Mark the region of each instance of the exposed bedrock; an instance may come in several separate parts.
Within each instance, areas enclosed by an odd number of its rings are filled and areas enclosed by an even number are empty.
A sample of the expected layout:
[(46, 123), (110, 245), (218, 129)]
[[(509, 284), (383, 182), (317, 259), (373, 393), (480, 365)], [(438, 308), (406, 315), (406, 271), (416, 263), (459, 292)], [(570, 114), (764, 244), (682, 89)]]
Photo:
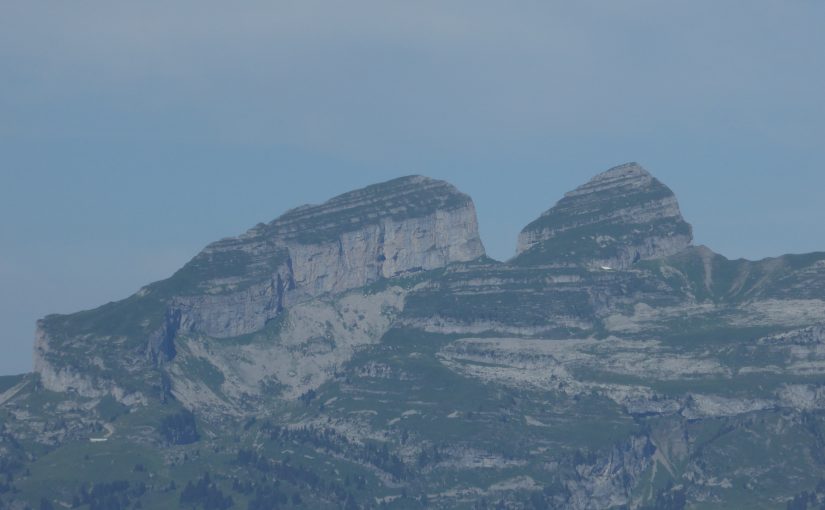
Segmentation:
[(629, 163), (611, 169), (595, 177), (585, 184), (568, 193), (554, 206), (524, 228), (518, 238), (516, 263), (526, 264), (545, 263), (574, 263), (606, 266), (616, 269), (626, 268), (640, 260), (669, 256), (682, 250), (692, 243), (692, 228), (682, 217), (676, 197), (671, 190), (636, 163)]

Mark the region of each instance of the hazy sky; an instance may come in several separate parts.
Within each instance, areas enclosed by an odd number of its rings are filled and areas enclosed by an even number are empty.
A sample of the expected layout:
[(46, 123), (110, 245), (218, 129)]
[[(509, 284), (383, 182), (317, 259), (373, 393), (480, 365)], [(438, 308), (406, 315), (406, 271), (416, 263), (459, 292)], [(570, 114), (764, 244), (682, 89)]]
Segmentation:
[(418, 173), (449, 180), (475, 199), (487, 252), (501, 260), (513, 254), (518, 231), (570, 189), (615, 164), (637, 160), (675, 190), (698, 241), (730, 257), (758, 258), (785, 253), (825, 250), (825, 3), (819, 0), (494, 2), (474, 1), (223, 2), (199, 1), (86, 2), (3, 0), (0, 13), (0, 374), (29, 371), (35, 319), (52, 312), (71, 312), (125, 297), (146, 283), (166, 277), (209, 242), (272, 219), (288, 208), (401, 175)]

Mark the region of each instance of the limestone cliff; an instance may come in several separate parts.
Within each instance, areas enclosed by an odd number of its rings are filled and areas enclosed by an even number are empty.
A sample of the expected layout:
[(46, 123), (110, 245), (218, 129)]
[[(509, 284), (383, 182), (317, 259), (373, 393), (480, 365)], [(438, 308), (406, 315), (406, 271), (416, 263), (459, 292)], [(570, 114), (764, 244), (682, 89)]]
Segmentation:
[(692, 243), (692, 227), (682, 218), (676, 198), (671, 190), (636, 163), (629, 163), (611, 169), (595, 177), (585, 184), (568, 193), (553, 207), (523, 229), (519, 236), (516, 263), (520, 264), (551, 263), (571, 263), (608, 266), (617, 269), (626, 268), (640, 260), (673, 255)]
[(279, 506), (288, 493), (299, 494), (304, 507), (468, 508), (473, 507), (588, 509), (601, 508), (786, 507), (825, 502), (825, 252), (755, 260), (730, 260), (702, 246), (690, 246), (691, 232), (671, 191), (636, 164), (613, 168), (573, 191), (523, 231), (517, 257), (505, 263), (484, 257), (471, 201), (447, 183), (410, 176), (342, 195), (320, 205), (295, 208), (272, 222), (210, 245), (170, 278), (149, 285), (127, 299), (89, 311), (42, 319), (35, 340), (35, 375), (0, 379), (0, 508), (23, 508), (43, 501), (77, 500), (86, 508), (90, 491), (66, 488), (92, 486), (104, 471), (124, 476), (131, 507), (164, 508), (201, 482), (190, 478), (206, 466), (216, 474), (210, 492), (228, 491), (252, 508)]
[(190, 266), (204, 266), (211, 269), (220, 263), (231, 269), (200, 279), (195, 290), (174, 298), (171, 306), (180, 313), (179, 326), (183, 331), (200, 333), (214, 337), (232, 337), (256, 331), (288, 305), (329, 293), (337, 293), (371, 284), (381, 279), (443, 267), (452, 262), (472, 260), (484, 255), (472, 200), (445, 182), (414, 175), (344, 194), (318, 206), (304, 206), (290, 211), (267, 225), (259, 225), (241, 236), (220, 241), (209, 246), (180, 272), (186, 273)]
[[(50, 316), (38, 324), (35, 366), (48, 389), (66, 390), (67, 374), (96, 373), (104, 381), (108, 372), (118, 372), (125, 361), (135, 366), (134, 352), (142, 351), (154, 364), (172, 359), (176, 354), (175, 338), (181, 335), (199, 335), (216, 338), (235, 337), (255, 332), (290, 306), (326, 295), (334, 295), (385, 279), (443, 267), (453, 262), (468, 261), (484, 255), (472, 200), (447, 182), (411, 175), (338, 196), (320, 205), (295, 208), (268, 224), (259, 224), (242, 235), (212, 243), (169, 279), (149, 285), (130, 298), (95, 310), (67, 316)], [(71, 386), (89, 393), (100, 392), (101, 384), (73, 380)], [(100, 359), (92, 362), (86, 353), (96, 349)], [(102, 354), (111, 349), (112, 358)]]

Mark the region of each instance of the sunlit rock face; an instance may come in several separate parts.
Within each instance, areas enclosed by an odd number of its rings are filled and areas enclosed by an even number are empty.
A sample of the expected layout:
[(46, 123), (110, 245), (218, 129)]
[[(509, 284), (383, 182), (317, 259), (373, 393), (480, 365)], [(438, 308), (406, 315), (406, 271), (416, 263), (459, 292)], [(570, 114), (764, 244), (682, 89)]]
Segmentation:
[[(407, 276), (482, 257), (485, 253), (479, 234), (473, 200), (448, 183), (421, 176), (407, 176), (343, 194), (319, 205), (306, 205), (291, 210), (268, 224), (259, 224), (242, 235), (214, 242), (168, 279), (147, 286), (128, 299), (87, 312), (65, 316), (51, 316), (38, 323), (35, 366), (47, 388), (62, 392), (69, 388), (90, 395), (109, 391), (109, 372), (117, 373), (126, 364), (137, 370), (144, 358), (155, 364), (171, 360), (177, 354), (176, 339), (182, 335), (228, 338), (255, 333), (292, 306), (323, 296), (333, 296), (386, 279)], [(98, 349), (101, 355), (88, 360), (83, 349)], [(94, 370), (96, 377), (83, 377)], [(112, 358), (104, 355), (111, 348)]]
[[(609, 169), (568, 194), (522, 232), (517, 257), (504, 263), (484, 257), (472, 201), (447, 183), (414, 175), (350, 192), (318, 205), (298, 207), (241, 235), (212, 243), (169, 279), (150, 284), (131, 297), (93, 310), (39, 320), (35, 344), (35, 375), (0, 380), (0, 457), (30, 464), (39, 485), (66, 477), (65, 464), (27, 453), (22, 446), (40, 442), (72, 462), (82, 482), (101, 466), (75, 461), (81, 452), (144, 483), (131, 452), (144, 451), (163, 460), (180, 488), (208, 462), (199, 452), (221, 452), (209, 466), (220, 479), (266, 480), (277, 469), (300, 465), (317, 484), (302, 485), (302, 477), (276, 477), (278, 486), (300, 494), (305, 508), (340, 508), (343, 493), (326, 490), (340, 481), (343, 466), (355, 488), (346, 507), (431, 508), (683, 508), (703, 507), (738, 508), (784, 507), (788, 501), (825, 501), (823, 452), (825, 419), (825, 252), (757, 260), (730, 260), (704, 246), (691, 246), (691, 228), (682, 218), (674, 193), (636, 164)], [(203, 428), (187, 459), (183, 443), (168, 449), (167, 415)], [(167, 508), (170, 496), (167, 483), (145, 486), (144, 508)], [(25, 499), (25, 474), (21, 492), (0, 490), (0, 507), (24, 508), (32, 503), (2, 506), (10, 498)], [(109, 434), (118, 454), (100, 458)], [(239, 483), (235, 496), (249, 495)]]
[(471, 199), (446, 182), (419, 176), (409, 176), (341, 195), (317, 206), (303, 206), (292, 210), (267, 225), (259, 225), (240, 237), (222, 240), (208, 247), (189, 264), (208, 267), (216, 261), (229, 261), (230, 273), (210, 275), (198, 281), (195, 294), (176, 297), (173, 307), (181, 311), (181, 329), (217, 337), (232, 337), (257, 331), (269, 320), (292, 304), (326, 294), (337, 293), (368, 285), (380, 280), (444, 267), (450, 263), (472, 260), (485, 254), (478, 232), (475, 209)]
[(595, 177), (585, 184), (568, 193), (553, 207), (523, 229), (519, 236), (515, 263), (524, 264), (569, 264), (600, 265), (619, 269), (628, 267), (641, 260), (663, 257), (677, 253), (692, 243), (692, 228), (682, 217), (676, 197), (671, 190), (635, 162), (615, 167)]

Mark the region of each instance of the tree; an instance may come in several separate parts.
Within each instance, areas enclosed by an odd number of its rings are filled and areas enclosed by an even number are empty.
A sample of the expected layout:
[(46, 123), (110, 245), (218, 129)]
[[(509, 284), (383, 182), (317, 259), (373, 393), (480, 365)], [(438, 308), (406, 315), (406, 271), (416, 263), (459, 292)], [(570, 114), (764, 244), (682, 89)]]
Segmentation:
[(183, 408), (180, 412), (168, 415), (161, 421), (160, 430), (163, 437), (171, 444), (181, 445), (195, 442), (199, 440), (199, 436), (194, 415), (189, 411)]

